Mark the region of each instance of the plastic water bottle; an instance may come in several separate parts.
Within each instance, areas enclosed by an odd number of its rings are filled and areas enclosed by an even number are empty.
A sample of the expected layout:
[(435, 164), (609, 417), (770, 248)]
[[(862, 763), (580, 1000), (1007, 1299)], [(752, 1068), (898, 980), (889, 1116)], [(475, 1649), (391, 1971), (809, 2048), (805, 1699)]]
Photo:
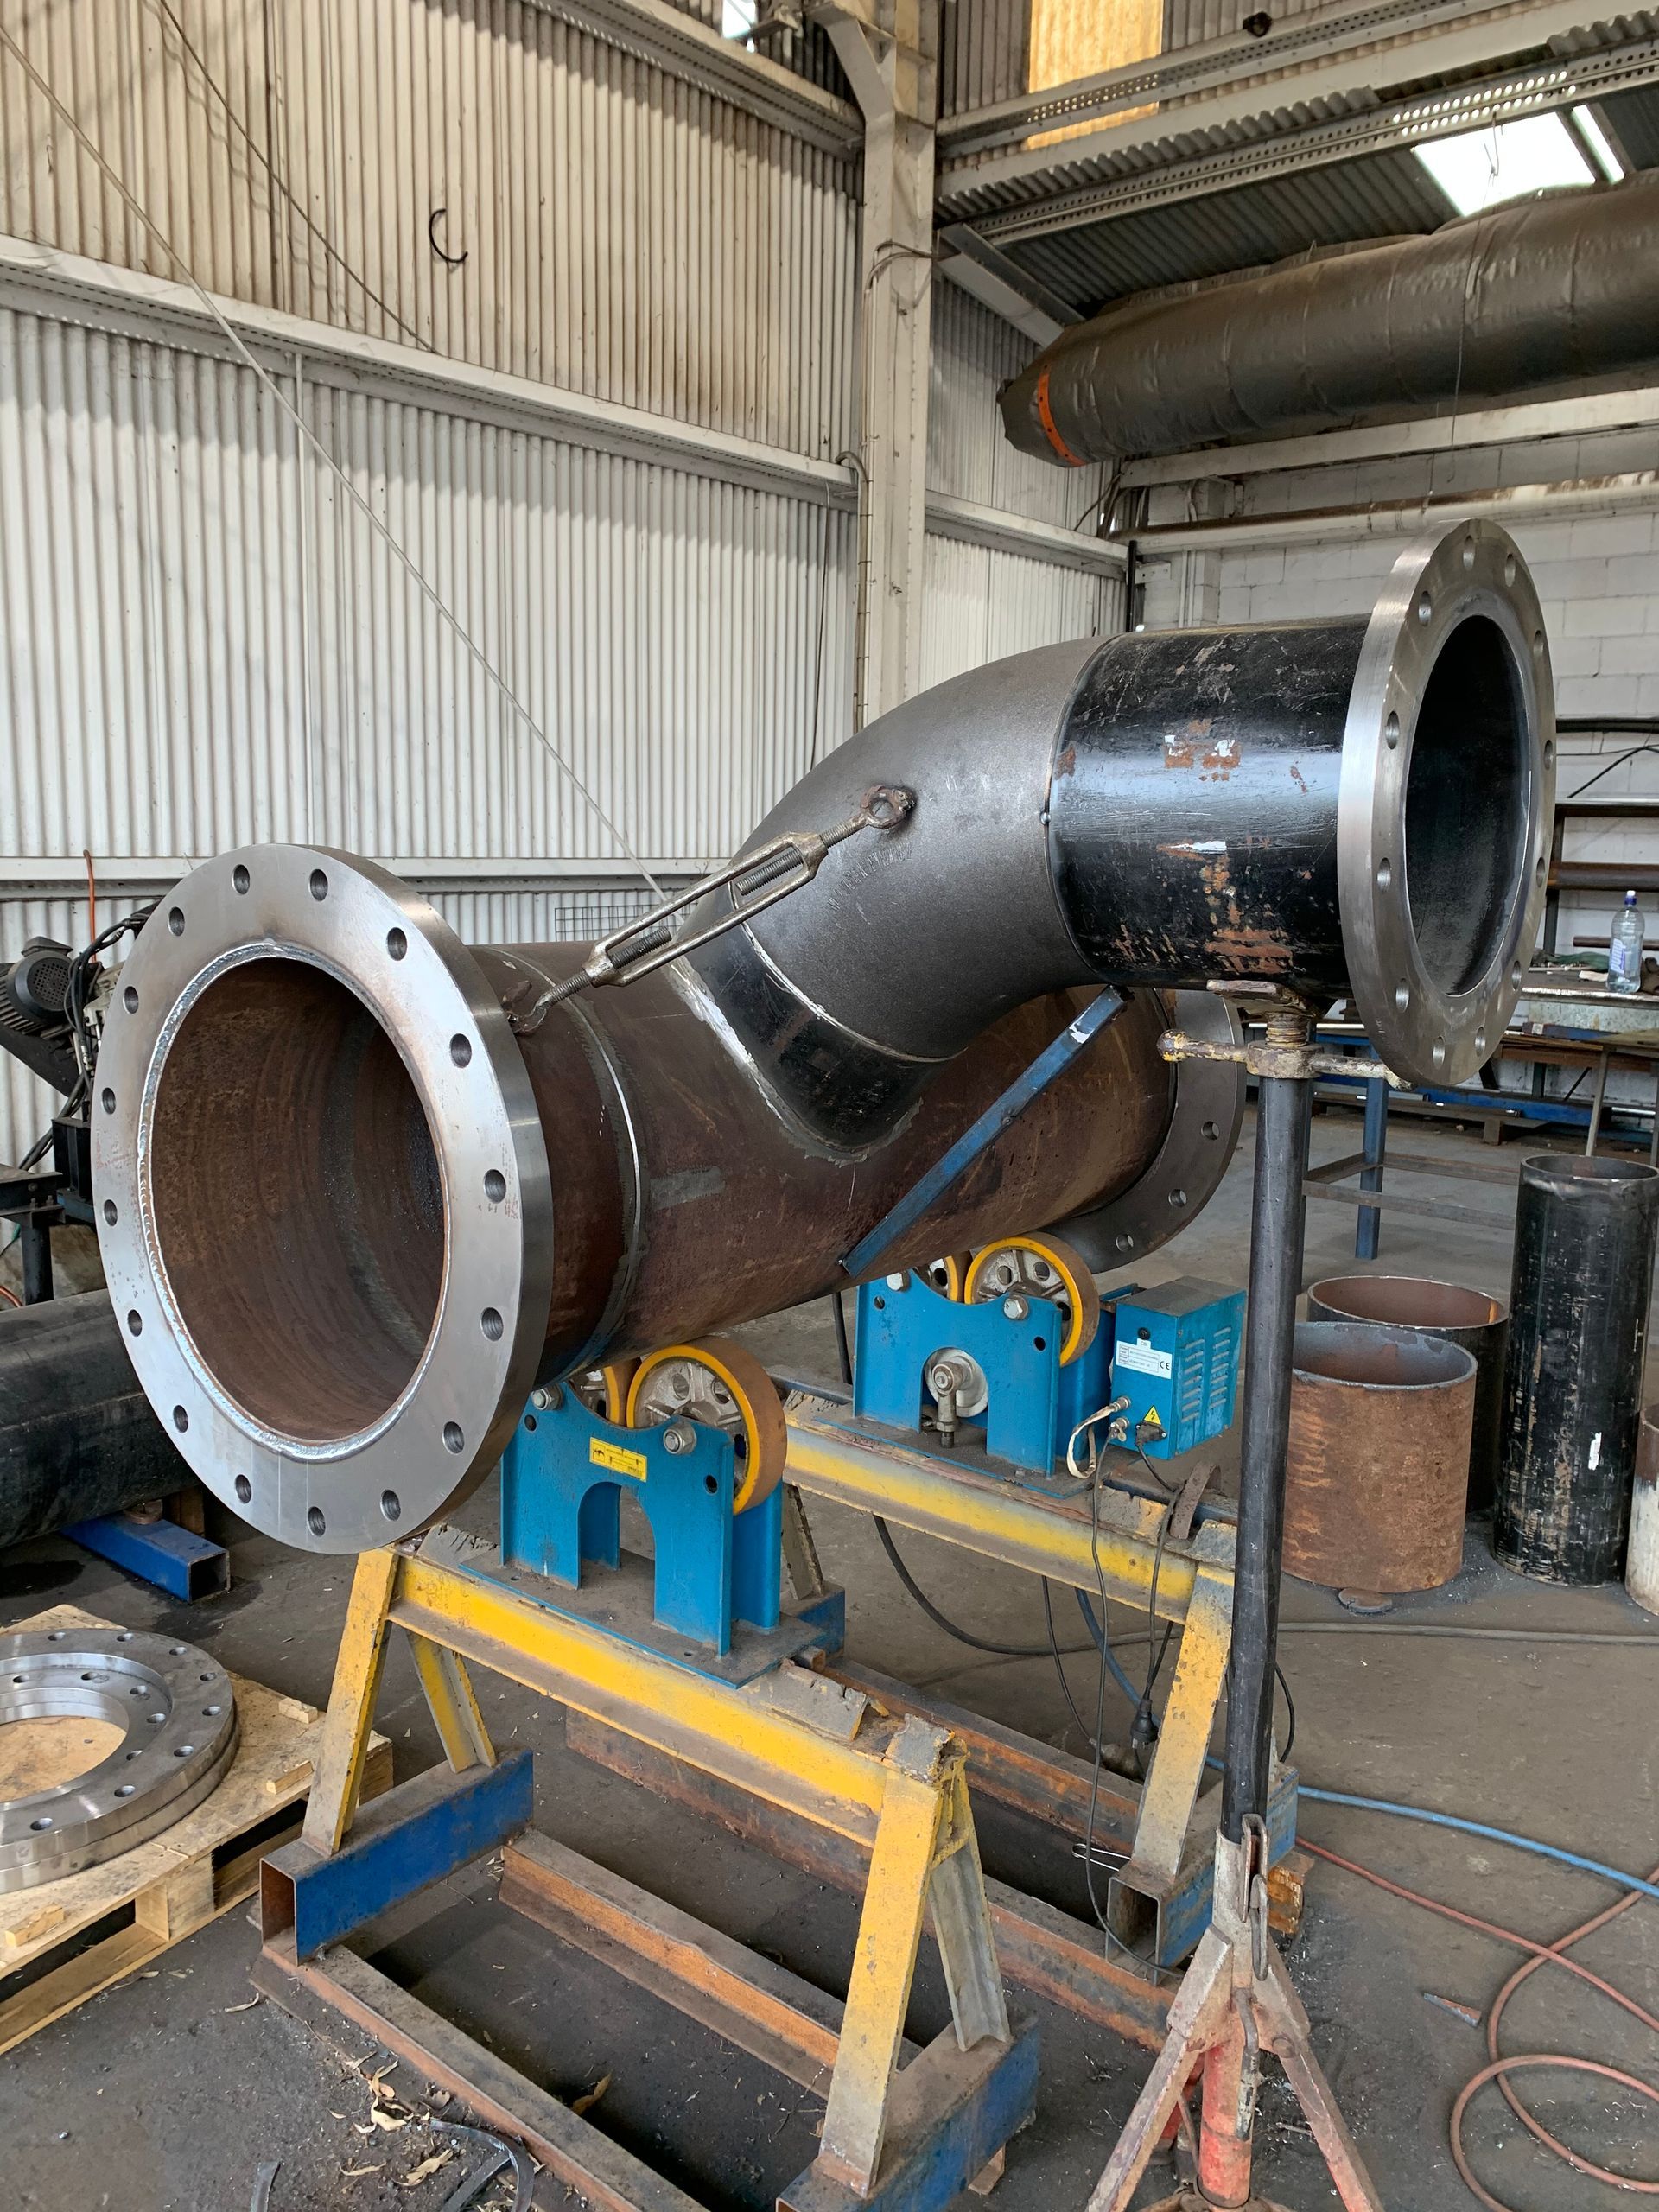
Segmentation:
[(1643, 915), (1638, 906), (1637, 892), (1630, 890), (1625, 893), (1623, 908), (1615, 919), (1609, 954), (1608, 976), (1610, 989), (1627, 995), (1638, 993), (1642, 986), (1643, 947), (1645, 930)]

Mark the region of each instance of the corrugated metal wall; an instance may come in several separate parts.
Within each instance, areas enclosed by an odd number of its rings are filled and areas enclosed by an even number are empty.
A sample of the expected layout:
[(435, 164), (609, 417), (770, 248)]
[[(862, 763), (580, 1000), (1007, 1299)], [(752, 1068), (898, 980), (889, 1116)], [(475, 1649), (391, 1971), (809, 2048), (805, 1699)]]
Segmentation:
[(936, 282), (932, 306), (932, 342), (929, 424), (929, 484), (935, 490), (1043, 522), (1072, 529), (1102, 486), (1101, 473), (1095, 469), (1060, 470), (1016, 449), (1003, 435), (995, 398), (1000, 387), (1025, 367), (1037, 350), (1033, 342), (954, 283)]
[(931, 685), (1006, 655), (1117, 626), (1121, 620), (1121, 586), (1115, 581), (931, 535), (928, 539), (922, 660), (922, 683)]
[[(204, 283), (219, 292), (810, 454), (830, 457), (853, 435), (856, 221), (854, 166), (522, 0), (0, 0), (8, 27)], [(170, 278), (174, 264), (0, 51), (0, 230)]]
[[(614, 844), (536, 740), (485, 679), (330, 474), (315, 462), (248, 368), (14, 312), (0, 312), (0, 575), (5, 633), (0, 853), (200, 855), (245, 839), (297, 836), (386, 855), (613, 856)], [(815, 718), (821, 739), (848, 727), (845, 654), (819, 649), (818, 628), (845, 633), (852, 520), (823, 506), (432, 410), (345, 394), (305, 381), (302, 414), (604, 807), (647, 858), (719, 856), (808, 765)]]
[(939, 104), (941, 116), (950, 116), (1018, 97), (1027, 90), (1032, 0), (941, 0)]
[[(854, 436), (857, 213), (853, 167), (533, 8), (493, 0), (0, 0), (6, 22), (211, 286), (330, 323), (454, 349), (470, 359), (819, 456)], [(30, 862), (165, 861), (263, 838), (302, 837), (383, 855), (565, 863), (608, 861), (616, 848), (245, 365), (131, 308), (122, 335), (85, 304), (58, 310), (0, 287), (0, 957), (36, 931), (84, 941), (85, 900), (37, 898)], [(448, 393), (366, 396), (340, 366), (296, 359), (279, 381), (307, 423), (649, 861), (694, 863), (728, 853), (770, 804), (849, 728), (855, 521), (810, 487), (767, 490), (514, 427)], [(1066, 524), (1089, 489), (1015, 454), (999, 435), (994, 393), (1029, 349), (977, 303), (939, 287), (931, 471), (939, 490)], [(925, 660), (930, 681), (996, 654), (1094, 628), (1114, 588), (1070, 568), (930, 538)], [(177, 274), (0, 53), (0, 229), (162, 276)], [(448, 890), (437, 903), (473, 938), (597, 934), (639, 906), (639, 891)], [(50, 1101), (7, 1059), (0, 1068), (0, 1160), (17, 1157), (43, 1123)], [(467, 261), (452, 276), (424, 244), (428, 202), (461, 211), (438, 237)], [(315, 229), (277, 198), (249, 143), (269, 149)], [(161, 11), (174, 13), (240, 121), (233, 126)], [(321, 246), (321, 238), (381, 296), (377, 307)]]

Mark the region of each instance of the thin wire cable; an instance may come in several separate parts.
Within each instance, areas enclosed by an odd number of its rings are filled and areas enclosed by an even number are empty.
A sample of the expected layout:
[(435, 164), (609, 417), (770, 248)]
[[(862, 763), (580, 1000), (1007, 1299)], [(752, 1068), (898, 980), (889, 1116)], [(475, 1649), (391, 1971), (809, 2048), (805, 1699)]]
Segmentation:
[(1293, 1632), (1367, 1636), (1412, 1636), (1506, 1641), (1523, 1643), (1659, 1647), (1659, 1636), (1637, 1632), (1555, 1630), (1529, 1630), (1513, 1627), (1396, 1622), (1320, 1621), (1294, 1619), (1279, 1623), (1280, 1633)]
[(660, 900), (667, 895), (623, 831), (613, 822), (574, 766), (549, 736), (407, 553), (340, 464), (327, 449), (261, 364), (158, 223), (131, 191), (3, 23), (0, 22), (0, 39), (38, 92), (77, 139), (130, 212), (162, 248), (239, 356), (314, 453), (331, 474), (425, 599), (521, 722), (539, 742)]
[[(923, 1591), (901, 1556), (885, 1519), (877, 1514), (871, 1516), (882, 1547), (907, 1593), (929, 1618), (945, 1633), (966, 1647), (1001, 1657), (1039, 1658), (1049, 1656), (1047, 1646), (1009, 1645), (976, 1637), (949, 1618)], [(1065, 1647), (1071, 1653), (1083, 1652), (1088, 1646)]]
[(144, 3), (170, 27), (183, 52), (194, 64), (228, 121), (267, 174), (273, 187), (327, 257), (411, 342), (422, 350), (435, 354), (438, 349), (403, 318), (335, 247), (327, 234), (314, 220), (265, 151), (254, 138), (213, 74), (208, 63), (190, 40), (182, 22), (164, 0), (144, 0)]
[(1058, 1642), (1053, 1618), (1051, 1586), (1046, 1577), (1041, 1580), (1041, 1591), (1050, 1654), (1065, 1702), (1084, 1744), (1096, 1751), (1098, 1747), (1098, 1734), (1092, 1735), (1076, 1702), (1065, 1671), (1063, 1661), (1066, 1652), (1075, 1650), (1077, 1647), (1061, 1647)]

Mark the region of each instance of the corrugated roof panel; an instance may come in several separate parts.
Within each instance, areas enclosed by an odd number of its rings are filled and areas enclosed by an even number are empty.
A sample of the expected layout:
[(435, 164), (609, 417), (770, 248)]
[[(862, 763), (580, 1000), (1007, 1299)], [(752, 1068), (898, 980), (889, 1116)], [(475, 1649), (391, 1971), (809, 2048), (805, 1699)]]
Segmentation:
[(1197, 132), (1174, 130), (1157, 139), (1144, 139), (1122, 149), (1067, 160), (1058, 158), (1040, 171), (984, 184), (976, 183), (976, 165), (971, 159), (946, 163), (941, 170), (937, 205), (941, 219), (964, 220), (1166, 168), (1177, 162), (1256, 143), (1262, 139), (1316, 124), (1337, 122), (1372, 112), (1380, 102), (1367, 92), (1351, 97), (1337, 92), (1313, 101), (1264, 110), (1261, 114)]
[(1009, 242), (1003, 250), (1042, 281), (1091, 311), (1116, 297), (1272, 261), (1314, 247), (1433, 230), (1452, 213), (1413, 154), (1400, 151), (1381, 154), (1072, 228)]
[(1633, 164), (1638, 170), (1659, 167), (1659, 87), (1645, 87), (1608, 97), (1599, 103)]

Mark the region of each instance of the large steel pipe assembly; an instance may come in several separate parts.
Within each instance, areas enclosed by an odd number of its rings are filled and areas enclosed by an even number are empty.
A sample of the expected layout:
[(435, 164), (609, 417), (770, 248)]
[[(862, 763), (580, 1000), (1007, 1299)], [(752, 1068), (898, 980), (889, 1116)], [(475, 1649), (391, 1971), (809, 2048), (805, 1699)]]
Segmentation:
[[(844, 1284), (842, 1260), (1104, 984), (1128, 993), (1125, 1009), (880, 1259), (882, 1272), (1003, 1234), (1059, 1224), (1096, 1267), (1139, 1255), (1190, 1219), (1219, 1180), (1238, 1125), (1240, 1068), (1160, 1055), (1174, 993), (1181, 1027), (1231, 1021), (1212, 982), (1271, 981), (1319, 1006), (1351, 998), (1379, 1053), (1404, 1077), (1451, 1083), (1475, 1070), (1500, 1035), (1536, 929), (1551, 805), (1552, 707), (1540, 611), (1522, 561), (1500, 530), (1469, 524), (1404, 552), (1370, 618), (1106, 638), (1024, 654), (918, 696), (840, 747), (794, 789), (751, 842), (829, 829), (890, 792), (887, 819), (833, 845), (804, 888), (637, 982), (563, 994), (585, 965), (579, 945), (467, 949), (423, 901), (378, 866), (336, 851), (257, 846), (207, 861), (162, 899), (120, 976), (96, 1071), (93, 1168), (105, 1269), (135, 1368), (200, 1478), (258, 1526), (305, 1548), (343, 1553), (412, 1533), (445, 1512), (493, 1465), (533, 1386), (606, 1355), (693, 1338)], [(692, 918), (703, 930), (731, 894), (711, 892)]]

